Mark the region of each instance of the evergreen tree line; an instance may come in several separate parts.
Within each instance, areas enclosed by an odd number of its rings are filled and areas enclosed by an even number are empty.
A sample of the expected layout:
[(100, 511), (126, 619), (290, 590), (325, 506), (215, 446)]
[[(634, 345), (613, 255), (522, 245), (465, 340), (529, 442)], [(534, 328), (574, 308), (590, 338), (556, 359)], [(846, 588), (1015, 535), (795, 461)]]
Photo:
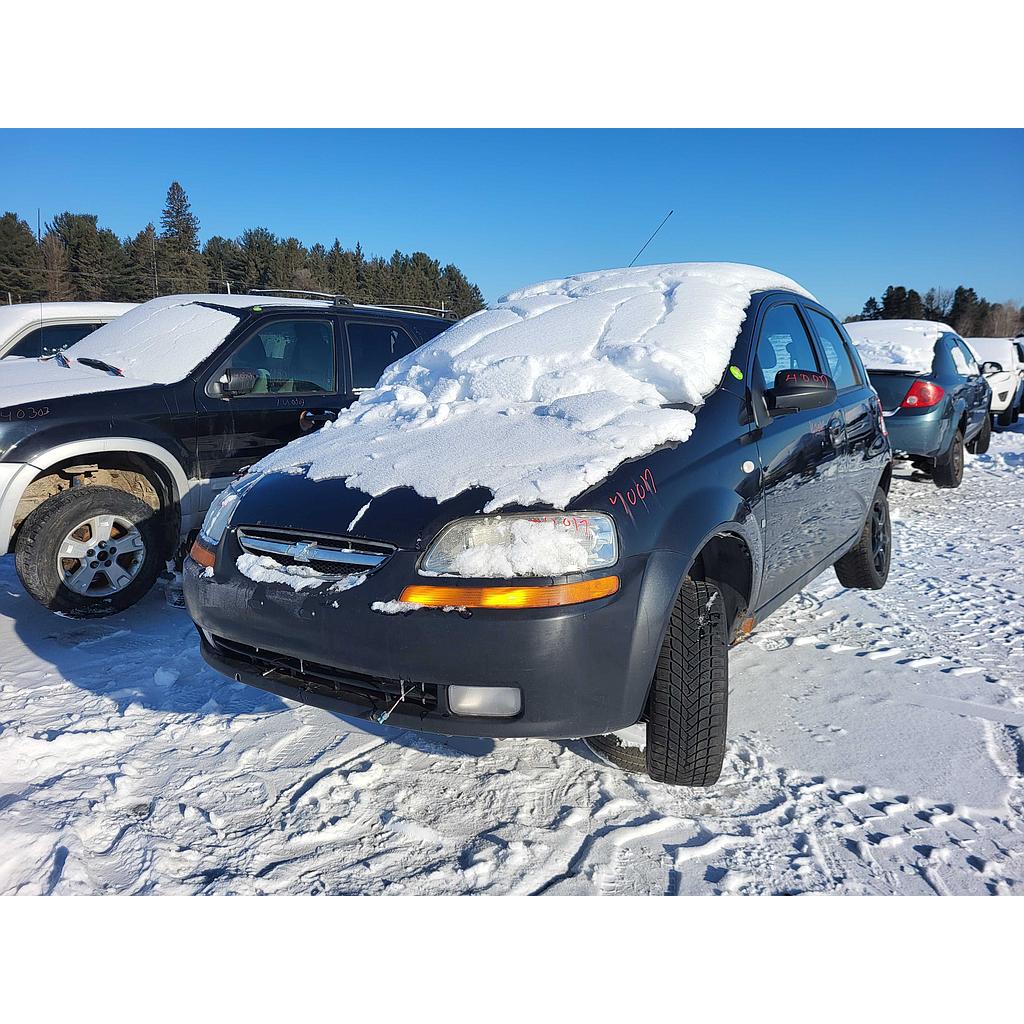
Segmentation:
[(891, 285), (886, 290), (880, 303), (875, 296), (869, 297), (859, 315), (847, 318), (847, 322), (886, 319), (918, 319), (938, 321), (948, 324), (963, 337), (1013, 337), (1024, 333), (1024, 310), (1013, 300), (995, 304), (979, 296), (973, 288), (958, 285), (955, 289), (931, 288), (922, 295), (914, 289)]
[(295, 238), (280, 238), (264, 227), (249, 228), (234, 240), (215, 235), (200, 245), (199, 222), (180, 183), (171, 183), (158, 230), (151, 222), (134, 236), (123, 239), (99, 225), (97, 215), (63, 212), (46, 224), (41, 240), (17, 214), (8, 211), (0, 219), (0, 303), (29, 301), (96, 300), (141, 302), (163, 294), (245, 292), (257, 288), (301, 289), (347, 295), (352, 301), (405, 303), (451, 309), (462, 317), (484, 307), (481, 291), (453, 263), (444, 266), (421, 251), (408, 255), (397, 251), (388, 259), (366, 256), (357, 242), (355, 249), (345, 249), (337, 239), (328, 247), (318, 243), (308, 247)]

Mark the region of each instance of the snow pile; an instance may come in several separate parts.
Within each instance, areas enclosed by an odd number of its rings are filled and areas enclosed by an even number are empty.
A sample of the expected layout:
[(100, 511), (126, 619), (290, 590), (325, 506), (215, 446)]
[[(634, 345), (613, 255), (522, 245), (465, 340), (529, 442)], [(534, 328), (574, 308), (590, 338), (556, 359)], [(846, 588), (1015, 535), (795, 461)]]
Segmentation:
[[(118, 318), (65, 351), (71, 362), (83, 357), (99, 359), (121, 369), (125, 376), (152, 383), (171, 383), (181, 380), (219, 347), (238, 324), (241, 312), (254, 306), (297, 305), (328, 309), (328, 302), (306, 302), (278, 297), (215, 295), (175, 295), (152, 300)], [(238, 309), (238, 315), (211, 307), (203, 302)]]
[(388, 369), (377, 384), (331, 424), (263, 460), (258, 468), (267, 472), (301, 465), (312, 479), (346, 477), (350, 486), (375, 496), (404, 485), (442, 502), (477, 484), (494, 492), (489, 511), (512, 503), (563, 506), (624, 462), (670, 442), (686, 441), (696, 422), (692, 411), (665, 405), (698, 406), (721, 381), (753, 291), (778, 288), (808, 294), (790, 279), (766, 270), (737, 264), (674, 264), (590, 273), (547, 282), (510, 294), (495, 306), (462, 321)]
[(935, 344), (942, 334), (956, 334), (952, 328), (942, 323), (918, 320), (880, 320), (859, 322), (847, 324), (846, 328), (857, 348), (865, 367), (869, 370), (890, 370), (921, 373), (931, 373)]
[[(583, 571), (587, 568), (591, 549), (590, 538), (584, 531), (566, 531), (552, 521), (513, 518), (490, 523), (486, 535), (474, 538), (473, 545), (448, 555), (450, 570), (440, 575), (480, 578), (507, 578), (521, 576), (537, 576), (550, 577)], [(437, 542), (437, 548), (444, 550), (444, 537)]]
[(296, 592), (329, 584), (331, 592), (341, 592), (362, 584), (366, 577), (362, 574), (352, 574), (341, 577), (327, 576), (309, 566), (295, 565), (285, 565), (268, 556), (258, 556), (251, 553), (243, 553), (236, 561), (236, 566), (241, 573), (253, 582), (281, 584), (288, 586)]

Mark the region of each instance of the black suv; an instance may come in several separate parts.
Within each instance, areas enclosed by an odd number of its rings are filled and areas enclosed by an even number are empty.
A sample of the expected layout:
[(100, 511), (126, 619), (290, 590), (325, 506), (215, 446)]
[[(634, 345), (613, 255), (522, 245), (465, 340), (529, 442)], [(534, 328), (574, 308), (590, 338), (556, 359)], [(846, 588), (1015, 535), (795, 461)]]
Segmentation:
[(168, 296), (137, 307), (50, 360), (13, 360), (0, 365), (0, 553), (14, 549), (18, 574), (31, 595), (49, 608), (73, 616), (98, 616), (121, 610), (138, 600), (201, 522), (209, 503), (240, 471), (282, 445), (330, 420), (376, 380), (385, 366), (428, 341), (451, 324), (451, 317), (403, 307), (357, 306), (341, 297), (309, 300), (281, 295)]
[[(612, 762), (673, 784), (709, 785), (718, 779), (725, 751), (728, 647), (829, 566), (847, 587), (881, 589), (888, 576), (890, 553), (888, 501), (892, 459), (878, 398), (840, 322), (821, 306), (793, 290), (761, 290), (752, 293), (724, 375), (708, 389), (689, 437), (624, 462), (561, 507), (509, 505), (490, 515), (491, 490), (477, 485), (441, 502), (403, 486), (366, 495), (340, 476), (302, 471), (303, 442), (296, 442), (294, 472), (257, 466), (209, 516), (184, 568), (184, 593), (208, 663), (231, 677), (300, 702), (433, 733), (590, 739), (592, 747)], [(489, 535), (534, 528), (576, 536), (592, 560), (563, 574), (452, 571), (451, 566)], [(438, 339), (425, 352), (423, 366), (440, 365), (442, 350), (471, 352), (463, 343), (482, 320), (465, 320), (459, 343)], [(509, 461), (525, 457), (515, 447), (516, 432), (535, 429), (536, 415), (518, 414), (506, 419)], [(512, 322), (521, 308), (510, 302), (501, 314)], [(382, 383), (381, 394), (396, 389), (395, 371)], [(580, 339), (570, 329), (563, 344), (569, 349)]]

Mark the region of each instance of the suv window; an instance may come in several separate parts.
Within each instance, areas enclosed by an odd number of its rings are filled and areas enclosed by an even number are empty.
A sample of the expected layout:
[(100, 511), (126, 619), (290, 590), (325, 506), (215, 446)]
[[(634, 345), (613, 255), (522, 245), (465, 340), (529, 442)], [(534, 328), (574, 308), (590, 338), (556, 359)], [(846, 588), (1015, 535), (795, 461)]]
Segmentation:
[(1015, 343), (1015, 348), (1017, 356), (1018, 362), (1024, 366), (1024, 344), (1019, 343)]
[(250, 395), (331, 393), (336, 391), (335, 347), (333, 325), (328, 321), (301, 319), (297, 320), (277, 320), (264, 324), (238, 348), (220, 370), (248, 370), (256, 373), (257, 383)]
[(844, 339), (838, 328), (831, 318), (813, 309), (807, 309), (816, 330), (830, 371), (838, 391), (859, 385), (861, 381)]
[(46, 325), (35, 329), (18, 341), (6, 355), (10, 356), (19, 356), (35, 358), (56, 353), (76, 343), (102, 326), (101, 322), (87, 324), (62, 324)]
[(757, 352), (757, 358), (765, 389), (774, 387), (776, 373), (781, 370), (797, 369), (812, 370), (820, 369), (806, 328), (796, 306), (789, 304), (775, 305), (768, 311), (762, 323)]
[(387, 366), (415, 350), (416, 346), (409, 334), (402, 328), (394, 324), (363, 322), (348, 322), (347, 327), (351, 364), (352, 390), (360, 390), (374, 387)]

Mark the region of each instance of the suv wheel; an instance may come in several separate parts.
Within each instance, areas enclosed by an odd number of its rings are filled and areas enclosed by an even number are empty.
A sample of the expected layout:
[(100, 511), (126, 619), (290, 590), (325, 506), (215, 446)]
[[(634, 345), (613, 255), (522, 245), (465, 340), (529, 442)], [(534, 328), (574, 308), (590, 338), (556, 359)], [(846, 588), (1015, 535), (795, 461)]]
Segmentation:
[(974, 439), (967, 446), (968, 450), (973, 454), (979, 455), (987, 452), (990, 446), (992, 431), (992, 424), (991, 417), (987, 415), (986, 416), (981, 429)]
[(854, 589), (879, 590), (885, 585), (889, 572), (891, 557), (891, 526), (887, 495), (881, 488), (877, 488), (863, 529), (856, 546), (834, 564), (834, 568), (839, 581), (844, 587)]
[(16, 570), (29, 594), (49, 609), (74, 617), (98, 617), (121, 611), (138, 601), (151, 587), (162, 567), (164, 550), (158, 515), (150, 506), (126, 492), (110, 487), (82, 487), (63, 491), (37, 506), (21, 526), (15, 552)]
[(1015, 421), (1015, 412), (1012, 406), (997, 414), (997, 422), (1002, 427), (1011, 427)]
[(936, 459), (933, 472), (933, 478), (936, 485), (940, 488), (958, 488), (962, 481), (964, 465), (964, 441), (962, 432), (958, 429), (955, 433), (949, 449), (942, 457)]

